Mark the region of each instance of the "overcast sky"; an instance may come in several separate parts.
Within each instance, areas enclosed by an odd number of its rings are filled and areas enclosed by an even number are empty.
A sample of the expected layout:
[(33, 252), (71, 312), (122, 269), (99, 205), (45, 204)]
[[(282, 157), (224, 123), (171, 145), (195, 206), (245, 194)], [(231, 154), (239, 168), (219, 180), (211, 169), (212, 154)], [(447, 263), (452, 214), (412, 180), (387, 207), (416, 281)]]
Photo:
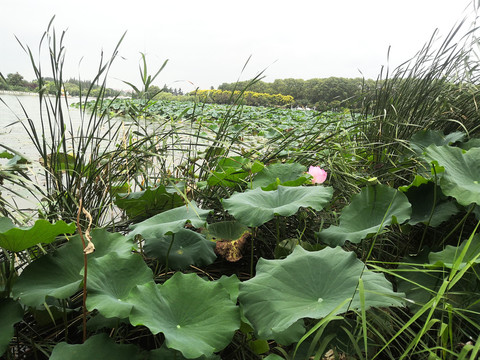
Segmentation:
[[(440, 35), (445, 36), (455, 23), (467, 16), (471, 18), (474, 10), (472, 0), (278, 0), (247, 0), (233, 1), (223, 0), (131, 1), (83, 0), (79, 1), (61, 0), (0, 0), (2, 19), (0, 23), (0, 71), (5, 77), (8, 73), (19, 72), (28, 80), (35, 78), (28, 58), (16, 40), (15, 35), (38, 56), (38, 43), (51, 18), (55, 15), (54, 26), (59, 34), (67, 28), (64, 44), (66, 48), (65, 77), (91, 79), (98, 64), (102, 48), (108, 56), (126, 30), (126, 35), (120, 47), (119, 56), (111, 69), (108, 87), (127, 88), (119, 80), (126, 80), (140, 86), (138, 71), (140, 52), (145, 53), (152, 73), (168, 58), (169, 63), (154, 84), (160, 86), (180, 87), (185, 91), (215, 87), (222, 83), (248, 79), (265, 69), (265, 82), (280, 78), (320, 78), (334, 76), (376, 78), (382, 65), (387, 65), (387, 52), (390, 45), (390, 67), (394, 67), (414, 55), (438, 27)], [(242, 68), (251, 55), (250, 61), (242, 75)], [(46, 72), (48, 64), (45, 60), (43, 66)]]

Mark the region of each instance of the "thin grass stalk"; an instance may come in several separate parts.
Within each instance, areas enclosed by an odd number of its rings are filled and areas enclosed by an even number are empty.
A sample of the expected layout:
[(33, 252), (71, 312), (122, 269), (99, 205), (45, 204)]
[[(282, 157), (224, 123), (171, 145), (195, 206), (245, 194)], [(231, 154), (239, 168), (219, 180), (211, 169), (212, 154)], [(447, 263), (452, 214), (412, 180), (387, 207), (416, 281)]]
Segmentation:
[(84, 251), (87, 247), (83, 234), (80, 221), (80, 215), (83, 209), (82, 198), (79, 198), (79, 207), (77, 215), (77, 228), (80, 238), (82, 242), (84, 262), (83, 282), (82, 303), (82, 314), (83, 328), (82, 333), (83, 339), (82, 344), (87, 340), (87, 310), (86, 306), (87, 292), (87, 282), (88, 274), (87, 276), (88, 264), (88, 260), (87, 253)]

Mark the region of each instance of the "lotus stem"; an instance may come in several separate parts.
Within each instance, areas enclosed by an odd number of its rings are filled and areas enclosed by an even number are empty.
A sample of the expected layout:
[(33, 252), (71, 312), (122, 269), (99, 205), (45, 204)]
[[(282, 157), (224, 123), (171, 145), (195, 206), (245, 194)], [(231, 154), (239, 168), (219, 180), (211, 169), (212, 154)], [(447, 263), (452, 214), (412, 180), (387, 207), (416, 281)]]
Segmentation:
[(169, 268), (169, 255), (174, 242), (174, 238), (175, 234), (172, 234), (172, 239), (169, 246), (166, 256), (165, 273), (165, 280), (167, 280), (167, 276)]
[(280, 219), (279, 221), (279, 216), (274, 217), (276, 218), (276, 244), (278, 249), (280, 242), (280, 232), (279, 225)]
[[(91, 240), (90, 233), (90, 228), (92, 224), (92, 218), (86, 209), (83, 208), (82, 198), (80, 195), (79, 206), (77, 216), (77, 227), (80, 238), (82, 242), (84, 259), (84, 265), (83, 288), (83, 343), (85, 342), (87, 337), (86, 332), (86, 326), (87, 310), (86, 306), (87, 290), (87, 271), (88, 259), (87, 255), (94, 252), (95, 248)], [(80, 219), (80, 213), (84, 213), (89, 221), (89, 224), (84, 235), (81, 228)], [(85, 237), (87, 238), (88, 244), (85, 241)]]
[(255, 227), (253, 230), (251, 238), (251, 244), (250, 269), (250, 276), (253, 277), (254, 271), (254, 240), (256, 233), (257, 228)]

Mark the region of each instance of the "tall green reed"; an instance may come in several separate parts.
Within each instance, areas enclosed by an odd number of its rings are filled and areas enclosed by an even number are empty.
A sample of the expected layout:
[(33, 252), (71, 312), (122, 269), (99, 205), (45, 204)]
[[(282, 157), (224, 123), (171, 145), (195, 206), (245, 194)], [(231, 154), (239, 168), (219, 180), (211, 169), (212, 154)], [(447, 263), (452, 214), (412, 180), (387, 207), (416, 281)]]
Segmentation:
[(477, 85), (480, 78), (480, 73), (476, 60), (477, 29), (475, 21), (469, 24), (467, 17), (453, 27), (439, 44), (438, 34), (436, 30), (430, 39), (414, 57), (400, 65), (391, 72), (388, 68), (382, 69), (376, 83), (376, 88), (363, 94), (362, 112), (356, 118), (365, 120), (370, 119), (363, 128), (364, 140), (361, 145), (365, 148), (365, 158), (376, 175), (392, 180), (408, 176), (408, 171), (395, 171), (395, 168), (400, 168), (404, 155), (410, 152), (407, 142), (418, 130), (433, 129), (442, 130), (446, 133), (457, 131), (465, 132), (469, 136), (475, 136), (479, 134), (478, 90)]
[[(110, 68), (117, 55), (124, 36), (120, 39), (110, 57), (105, 61), (102, 52), (97, 73), (88, 88), (80, 88), (80, 124), (74, 124), (69, 115), (69, 99), (65, 96), (64, 77), (65, 48), (63, 44), (65, 30), (59, 38), (52, 24), (53, 17), (40, 41), (39, 48), (48, 51), (50, 63), (48, 76), (53, 78), (54, 95), (47, 94), (45, 73), (40, 63), (36, 61), (30, 47), (19, 43), (29, 56), (38, 82), (39, 90), (39, 122), (33, 121), (30, 114), (25, 114), (27, 118), (26, 124), (22, 123), (39, 155), (45, 181), (45, 188), (41, 189), (43, 196), (41, 215), (51, 219), (75, 220), (78, 209), (79, 199), (83, 198), (83, 206), (93, 215), (94, 223), (104, 225), (113, 221), (116, 215), (113, 211), (113, 198), (118, 188), (125, 187), (132, 178), (136, 176), (139, 164), (148, 159), (144, 147), (147, 142), (143, 138), (136, 141), (127, 141), (128, 131), (121, 120), (111, 119), (108, 112), (102, 110), (104, 103), (111, 101), (105, 97), (106, 82)], [(85, 104), (93, 98), (95, 111), (87, 112)], [(96, 84), (100, 85), (101, 91), (94, 95), (93, 88)]]

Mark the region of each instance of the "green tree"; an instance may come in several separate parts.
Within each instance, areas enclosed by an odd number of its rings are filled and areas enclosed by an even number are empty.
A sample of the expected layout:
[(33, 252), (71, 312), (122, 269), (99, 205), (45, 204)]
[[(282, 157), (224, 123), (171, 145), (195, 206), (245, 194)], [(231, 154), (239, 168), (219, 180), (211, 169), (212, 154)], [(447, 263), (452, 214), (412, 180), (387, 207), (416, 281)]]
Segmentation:
[(149, 100), (152, 99), (163, 90), (159, 88), (160, 87), (154, 85), (150, 85), (145, 93), (145, 97)]
[(14, 74), (12, 73), (8, 74), (6, 80), (8, 84), (14, 87), (20, 86), (24, 86), (26, 82), (23, 77), (24, 76), (20, 75), (18, 72)]
[(9, 88), (9, 86), (6, 80), (3, 75), (3, 74), (0, 73), (0, 90), (8, 90)]

